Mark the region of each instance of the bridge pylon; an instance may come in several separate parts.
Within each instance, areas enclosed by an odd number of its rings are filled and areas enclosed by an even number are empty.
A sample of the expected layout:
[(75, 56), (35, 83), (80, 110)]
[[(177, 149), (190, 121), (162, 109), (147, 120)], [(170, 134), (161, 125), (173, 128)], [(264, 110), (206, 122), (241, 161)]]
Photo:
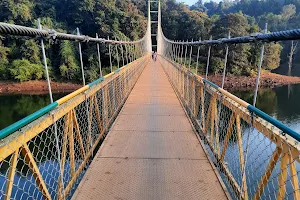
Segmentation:
[(149, 0), (148, 3), (148, 22), (150, 22), (151, 41), (151, 49), (154, 51), (158, 51), (157, 47), (158, 45), (157, 34), (159, 29), (160, 19), (159, 11), (160, 7), (160, 1), (158, 0), (157, 1)]

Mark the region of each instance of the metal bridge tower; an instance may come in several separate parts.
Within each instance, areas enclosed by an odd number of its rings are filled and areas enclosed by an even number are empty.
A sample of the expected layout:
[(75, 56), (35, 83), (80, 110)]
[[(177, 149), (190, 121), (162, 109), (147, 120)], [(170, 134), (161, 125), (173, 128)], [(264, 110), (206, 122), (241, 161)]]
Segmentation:
[(157, 51), (159, 55), (162, 55), (164, 51), (164, 42), (163, 37), (164, 39), (161, 23), (161, 3), (159, 0), (158, 5), (158, 22), (157, 37)]
[[(156, 50), (158, 42), (156, 36), (157, 38), (158, 26), (160, 18), (159, 17), (159, 13), (160, 1), (158, 0), (157, 1), (149, 0), (148, 3), (148, 21), (150, 21), (150, 26), (151, 36), (152, 46), (152, 50)], [(153, 43), (153, 39), (155, 41), (156, 38), (156, 42), (154, 42)]]

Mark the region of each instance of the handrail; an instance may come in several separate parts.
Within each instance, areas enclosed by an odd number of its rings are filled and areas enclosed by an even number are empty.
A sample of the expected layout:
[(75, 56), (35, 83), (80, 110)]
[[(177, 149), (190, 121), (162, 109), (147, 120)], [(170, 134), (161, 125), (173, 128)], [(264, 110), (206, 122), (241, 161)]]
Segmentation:
[[(282, 131), (290, 136), (300, 142), (300, 133), (297, 132), (291, 129), (279, 121), (273, 118), (264, 112), (257, 108), (253, 106), (236, 96), (223, 89), (217, 85), (206, 79), (200, 76), (195, 74), (187, 68), (184, 66), (183, 66), (185, 70), (189, 71), (190, 72), (195, 76), (199, 78), (204, 82), (208, 84), (220, 92), (227, 97), (237, 102), (241, 105), (246, 108), (251, 112), (254, 113), (263, 119), (267, 121), (278, 128)], [(174, 64), (178, 67), (177, 64), (165, 57), (161, 55), (159, 56), (161, 56), (165, 59)]]
[(269, 115), (257, 108), (248, 103), (225, 90), (209, 81), (203, 78), (203, 81), (209, 84), (214, 87), (220, 92), (229, 98), (236, 101), (240, 104), (246, 108), (251, 112), (257, 115), (263, 119), (267, 121), (281, 130), (285, 133), (292, 137), (298, 141), (300, 141), (300, 134), (293, 130), (288, 127), (279, 121), (273, 118)]
[(257, 33), (252, 35), (239, 37), (231, 38), (223, 38), (216, 40), (205, 40), (201, 41), (185, 42), (180, 42), (168, 39), (162, 34), (163, 38), (168, 42), (173, 43), (171, 44), (188, 45), (211, 45), (230, 44), (249, 43), (253, 43), (261, 41), (266, 42), (273, 42), (291, 40), (299, 40), (300, 38), (300, 29), (291, 29), (293, 30), (289, 30), (276, 32), (266, 33), (268, 34)]
[[(125, 69), (127, 65), (105, 76), (100, 78), (85, 86), (80, 88), (77, 90), (67, 95), (37, 111), (20, 120), (1, 130), (0, 131), (0, 139), (3, 139), (18, 130), (37, 119), (53, 110), (60, 105), (64, 103), (87, 90), (93, 86), (105, 80), (109, 77)], [(142, 57), (134, 61), (135, 62), (144, 57)], [(129, 63), (128, 66), (130, 66)]]

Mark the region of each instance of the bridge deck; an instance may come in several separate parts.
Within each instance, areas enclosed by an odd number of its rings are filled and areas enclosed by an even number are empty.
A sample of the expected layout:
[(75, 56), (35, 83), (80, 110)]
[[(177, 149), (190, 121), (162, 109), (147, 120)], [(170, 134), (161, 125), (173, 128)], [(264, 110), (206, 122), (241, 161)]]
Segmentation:
[(112, 199), (116, 200), (129, 199), (226, 199), (226, 195), (195, 134), (189, 121), (162, 68), (158, 63), (150, 62), (143, 72), (123, 108), (85, 175), (74, 195), (72, 199)]

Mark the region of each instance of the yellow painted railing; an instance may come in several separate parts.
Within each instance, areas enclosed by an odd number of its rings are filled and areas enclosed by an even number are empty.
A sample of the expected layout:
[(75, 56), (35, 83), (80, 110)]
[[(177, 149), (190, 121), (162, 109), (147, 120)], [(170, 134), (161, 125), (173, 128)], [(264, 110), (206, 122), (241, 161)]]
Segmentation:
[[(159, 58), (174, 88), (190, 118), (203, 141), (208, 153), (218, 170), (227, 188), (234, 199), (300, 199), (299, 183), (300, 173), (299, 156), (300, 148), (299, 141), (283, 131), (289, 129), (274, 119), (257, 109), (255, 110), (242, 100), (201, 77), (194, 74), (183, 67), (163, 57)], [(297, 136), (295, 132), (291, 132)], [(277, 128), (284, 127), (284, 129)]]
[(137, 80), (151, 56), (146, 55), (110, 74), (106, 76), (102, 79), (86, 86), (57, 101), (58, 105), (55, 109), (45, 114), (0, 141), (0, 155), (1, 167), (0, 180), (3, 184), (0, 193), (0, 199), (64, 199), (69, 198), (81, 179), (85, 170), (89, 165), (93, 157), (93, 153), (97, 149), (124, 103)]

